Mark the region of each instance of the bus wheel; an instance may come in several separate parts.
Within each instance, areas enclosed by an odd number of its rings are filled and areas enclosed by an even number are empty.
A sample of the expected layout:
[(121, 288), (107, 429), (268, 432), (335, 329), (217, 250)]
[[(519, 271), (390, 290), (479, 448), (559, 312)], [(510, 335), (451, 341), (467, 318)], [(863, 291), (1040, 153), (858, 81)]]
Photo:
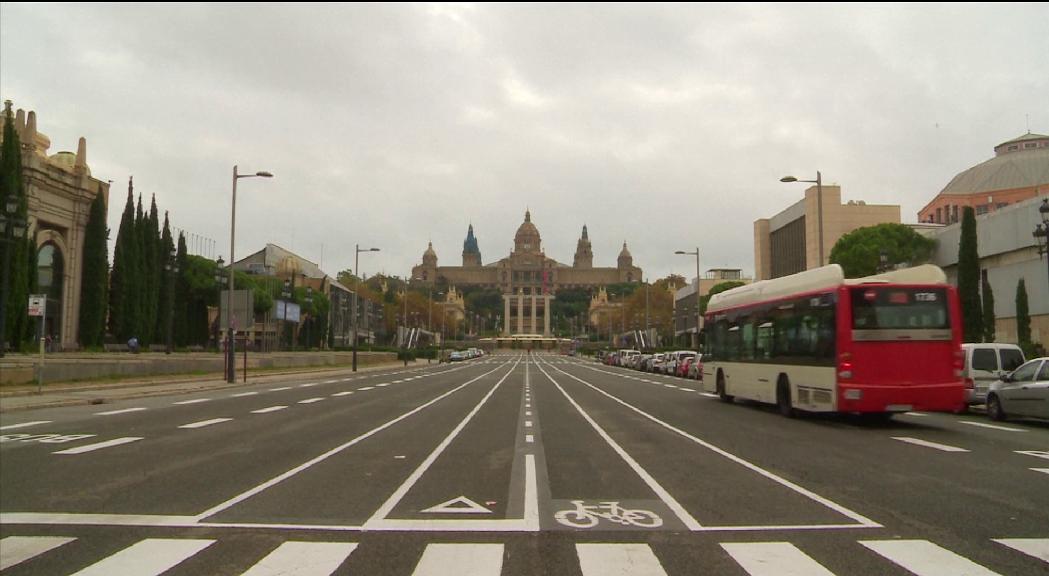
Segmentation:
[(719, 396), (720, 400), (727, 403), (731, 403), (734, 399), (734, 397), (726, 393), (726, 388), (725, 381), (723, 373), (719, 371), (717, 377), (716, 387), (717, 395)]
[(1006, 419), (1006, 415), (1001, 405), (1000, 399), (995, 395), (989, 395), (987, 399), (987, 413), (990, 418), (997, 421), (1001, 421)]
[(790, 418), (795, 417), (795, 411), (792, 406), (789, 381), (785, 377), (781, 377), (777, 386), (777, 406), (780, 413), (784, 416)]

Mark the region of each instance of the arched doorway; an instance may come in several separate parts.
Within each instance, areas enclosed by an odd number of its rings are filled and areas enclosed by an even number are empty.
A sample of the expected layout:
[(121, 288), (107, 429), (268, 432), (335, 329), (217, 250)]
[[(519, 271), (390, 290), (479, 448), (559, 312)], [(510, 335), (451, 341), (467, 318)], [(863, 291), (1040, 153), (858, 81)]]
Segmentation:
[(47, 242), (37, 251), (37, 267), (38, 293), (47, 295), (46, 313), (43, 336), (50, 336), (53, 343), (61, 342), (64, 277), (64, 259), (61, 251), (58, 246), (51, 242)]

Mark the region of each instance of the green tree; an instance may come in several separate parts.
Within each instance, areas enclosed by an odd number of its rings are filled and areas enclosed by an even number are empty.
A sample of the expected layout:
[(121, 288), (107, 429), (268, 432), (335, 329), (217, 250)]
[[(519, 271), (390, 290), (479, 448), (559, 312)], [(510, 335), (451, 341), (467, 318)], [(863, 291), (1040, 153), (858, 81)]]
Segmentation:
[[(16, 241), (10, 243), (0, 242), (0, 262), (8, 265), (6, 290), (0, 297), (5, 297), (5, 342), (13, 348), (17, 348), (19, 343), (24, 342), (32, 330), (27, 313), (28, 298), (30, 291), (31, 278), (35, 278), (35, 261), (31, 261), (29, 251), (34, 244), (32, 230), (27, 230), (28, 242)], [(14, 215), (16, 219), (27, 220), (27, 204), (23, 182), (20, 139), (14, 127), (14, 121), (10, 102), (6, 102), (4, 112), (3, 140), (0, 149), (0, 206), (5, 206), (9, 199), (15, 199), (17, 208)]]
[(154, 342), (159, 316), (160, 307), (159, 295), (163, 264), (160, 254), (161, 240), (159, 228), (159, 216), (154, 194), (148, 215), (144, 214), (139, 231), (140, 237), (140, 247), (142, 254), (142, 279), (143, 283), (142, 298), (142, 322), (140, 339), (143, 345), (148, 345)]
[(988, 280), (985, 277), (982, 282), (982, 317), (984, 328), (984, 342), (994, 342), (996, 339), (996, 328), (995, 324), (996, 318), (994, 306), (995, 306), (994, 299), (993, 290)]
[(135, 211), (133, 191), (133, 181), (129, 179), (128, 195), (117, 236), (114, 252), (114, 262), (110, 278), (109, 305), (110, 313), (109, 317), (110, 333), (121, 342), (128, 340), (137, 330), (136, 322), (137, 314), (136, 296), (137, 292), (137, 253), (138, 243), (135, 238)]
[(963, 337), (965, 342), (979, 342), (983, 340), (984, 333), (981, 310), (980, 285), (980, 274), (975, 213), (972, 207), (964, 207), (963, 214), (958, 261), (958, 291), (961, 304), (963, 320)]
[(100, 189), (92, 202), (90, 214), (85, 230), (82, 270), (83, 274), (80, 299), (79, 336), (80, 344), (85, 347), (96, 347), (102, 345), (105, 334), (105, 326), (108, 304), (108, 246), (109, 230), (107, 226), (107, 209), (104, 196)]
[(175, 250), (169, 224), (169, 218), (166, 211), (158, 253), (161, 273), (158, 293), (157, 308), (157, 320), (154, 341), (166, 343), (173, 319), (174, 293), (175, 276), (172, 268), (175, 264), (176, 256), (172, 254)]
[(831, 251), (830, 262), (841, 265), (847, 278), (857, 278), (876, 274), (879, 270), (882, 252), (886, 255), (888, 267), (903, 264), (915, 265), (928, 261), (935, 249), (935, 241), (924, 237), (905, 225), (893, 223), (884, 223), (873, 226), (859, 228), (842, 236), (835, 244)]
[(1025, 284), (1025, 280), (1021, 278), (1018, 283), (1017, 287), (1015, 300), (1018, 342), (1027, 357), (1033, 356), (1034, 351), (1034, 345), (1031, 338), (1031, 324), (1028, 297)]
[(188, 284), (186, 277), (188, 262), (188, 252), (184, 234), (180, 232), (175, 260), (179, 272), (175, 281), (174, 290), (174, 313), (173, 317), (174, 327), (174, 337), (176, 346), (187, 346), (189, 342), (189, 334), (187, 318), (188, 312)]
[(725, 291), (741, 286), (745, 285), (745, 282), (739, 281), (726, 281), (714, 285), (709, 291), (707, 295), (701, 297), (700, 307), (701, 313), (705, 313), (709, 301), (712, 296)]

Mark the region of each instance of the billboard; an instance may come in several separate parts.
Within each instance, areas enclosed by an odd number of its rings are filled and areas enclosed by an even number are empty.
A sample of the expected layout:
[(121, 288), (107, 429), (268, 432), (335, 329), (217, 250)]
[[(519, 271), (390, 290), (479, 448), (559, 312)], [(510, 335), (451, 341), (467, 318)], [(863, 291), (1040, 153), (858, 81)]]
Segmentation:
[(276, 300), (274, 309), (275, 311), (275, 318), (278, 320), (283, 320), (297, 323), (300, 322), (301, 312), (300, 306), (296, 303), (283, 300)]
[[(233, 321), (235, 330), (251, 330), (254, 326), (254, 315), (253, 290), (234, 290), (232, 300)], [(221, 292), (219, 321), (221, 330), (227, 330), (227, 319), (226, 310), (230, 301), (229, 290), (225, 290)]]

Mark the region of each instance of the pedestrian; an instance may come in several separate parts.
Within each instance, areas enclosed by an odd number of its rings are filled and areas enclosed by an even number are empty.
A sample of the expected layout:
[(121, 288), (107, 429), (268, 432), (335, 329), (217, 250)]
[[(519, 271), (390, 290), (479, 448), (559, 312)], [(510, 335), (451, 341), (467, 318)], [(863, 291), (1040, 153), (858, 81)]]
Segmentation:
[(128, 341), (128, 347), (130, 352), (134, 354), (138, 354), (139, 350), (139, 342), (136, 336), (132, 336)]

